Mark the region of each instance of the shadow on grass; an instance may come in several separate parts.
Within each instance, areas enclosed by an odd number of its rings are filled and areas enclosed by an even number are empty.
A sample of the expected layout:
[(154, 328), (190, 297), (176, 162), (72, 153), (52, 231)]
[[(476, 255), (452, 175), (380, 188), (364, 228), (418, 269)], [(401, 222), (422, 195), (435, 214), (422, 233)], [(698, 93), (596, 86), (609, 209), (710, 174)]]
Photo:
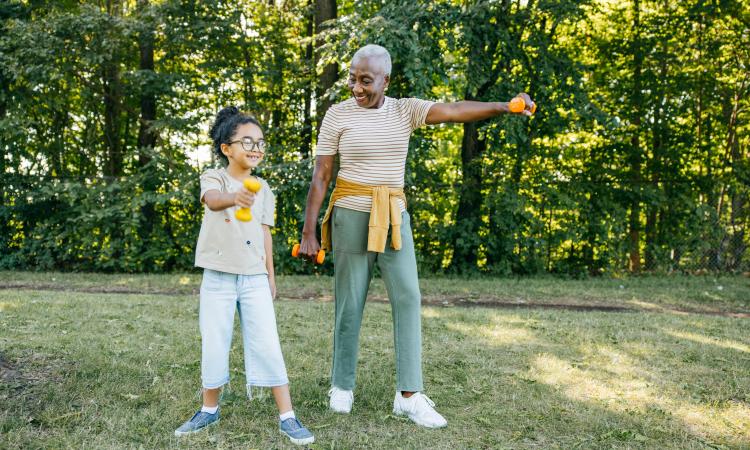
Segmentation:
[[(516, 422), (515, 429), (524, 431), (502, 436), (501, 443), (514, 442), (522, 445), (563, 446), (611, 446), (613, 441), (625, 446), (688, 448), (711, 446), (745, 447), (750, 445), (750, 406), (747, 395), (750, 384), (748, 345), (724, 335), (743, 336), (740, 331), (745, 324), (739, 320), (632, 314), (614, 316), (598, 313), (560, 316), (550, 312), (505, 314), (469, 320), (464, 317), (449, 317), (434, 309), (425, 313), (434, 323), (428, 326), (446, 329), (463, 341), (468, 341), (485, 355), (481, 370), (495, 370), (496, 377), (481, 384), (494, 384), (496, 395), (500, 400), (491, 419), (492, 423)], [(427, 360), (431, 371), (441, 371), (452, 365), (465, 375), (453, 379), (456, 388), (474, 385), (466, 351), (459, 353), (444, 350), (446, 342), (440, 342)], [(675, 329), (695, 329), (696, 324), (705, 324), (718, 338)], [(451, 383), (441, 383), (444, 389), (450, 389)]]
[[(327, 411), (331, 349), (332, 303), (282, 302), (275, 305), (296, 411), (316, 434), (320, 448), (665, 448), (744, 447), (748, 441), (748, 346), (742, 320), (718, 317), (535, 310), (496, 310), (428, 307), (423, 309), (423, 355), (426, 390), (450, 423), (445, 430), (426, 430), (391, 415), (395, 374), (390, 307), (376, 303), (367, 305), (362, 331), (354, 411), (348, 417)], [(34, 396), (20, 396), (5, 408), (0, 423), (10, 446), (29, 447), (264, 448), (292, 448), (276, 431), (276, 409), (270, 397), (250, 402), (242, 396), (244, 381), (241, 341), (236, 333), (231, 355), (232, 391), (223, 401), (221, 426), (188, 440), (176, 440), (171, 432), (198, 407), (200, 338), (197, 327), (197, 298), (190, 297), (107, 296), (39, 293), (25, 295), (0, 321), (11, 332), (3, 336), (1, 352), (12, 367), (21, 368), (32, 353), (61, 368), (59, 379), (42, 380), (34, 389)]]

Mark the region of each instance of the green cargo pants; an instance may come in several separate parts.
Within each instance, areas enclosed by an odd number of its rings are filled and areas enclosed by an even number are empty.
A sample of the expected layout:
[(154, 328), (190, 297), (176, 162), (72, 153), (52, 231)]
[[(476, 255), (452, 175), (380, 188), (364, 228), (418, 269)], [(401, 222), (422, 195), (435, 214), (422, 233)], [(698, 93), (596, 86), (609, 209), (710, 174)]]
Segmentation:
[(353, 390), (355, 383), (355, 372), (358, 358), (359, 336), (363, 311), (375, 261), (377, 261), (387, 290), (392, 312), (396, 365), (397, 391), (423, 391), (423, 384), (421, 366), (421, 298), (418, 281), (417, 267), (409, 214), (403, 211), (401, 229), (402, 249), (397, 251), (390, 247), (391, 240), (389, 235), (384, 253), (367, 252), (367, 239), (370, 213), (335, 207), (333, 211), (332, 241), (335, 273), (335, 318), (332, 384), (340, 389)]

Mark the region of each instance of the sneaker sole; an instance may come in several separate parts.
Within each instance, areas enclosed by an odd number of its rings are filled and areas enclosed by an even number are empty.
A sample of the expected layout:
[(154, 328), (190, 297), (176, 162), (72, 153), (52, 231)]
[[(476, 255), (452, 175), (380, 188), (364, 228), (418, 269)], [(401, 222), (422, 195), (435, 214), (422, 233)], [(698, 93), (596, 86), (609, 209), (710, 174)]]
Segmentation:
[(314, 436), (312, 436), (308, 438), (298, 439), (294, 438), (285, 432), (283, 430), (279, 429), (280, 433), (284, 436), (288, 438), (293, 444), (297, 445), (301, 445), (312, 444), (315, 440)]
[(336, 413), (343, 414), (350, 414), (351, 410), (352, 409), (347, 410), (339, 409), (335, 409), (329, 406), (329, 410)]
[(203, 427), (196, 430), (191, 431), (181, 432), (177, 430), (175, 430), (174, 435), (177, 437), (198, 433), (205, 430), (209, 427), (216, 424), (221, 420), (217, 418), (217, 420)]
[(407, 417), (414, 423), (418, 425), (426, 428), (435, 429), (447, 427), (447, 421), (445, 424), (435, 425), (429, 425), (421, 423), (418, 422), (406, 413), (402, 411), (395, 409), (393, 409), (393, 414), (397, 416), (402, 416)]

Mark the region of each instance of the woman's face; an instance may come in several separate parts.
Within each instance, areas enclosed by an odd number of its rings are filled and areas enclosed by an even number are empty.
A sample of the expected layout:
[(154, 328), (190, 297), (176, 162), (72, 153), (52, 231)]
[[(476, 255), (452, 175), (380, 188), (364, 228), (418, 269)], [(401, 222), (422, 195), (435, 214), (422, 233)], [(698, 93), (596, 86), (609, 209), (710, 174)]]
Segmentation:
[(349, 73), (348, 86), (353, 95), (358, 106), (365, 108), (379, 108), (384, 103), (384, 92), (389, 82), (389, 76), (384, 74), (382, 61), (377, 57), (362, 57), (352, 61)]
[(237, 126), (234, 134), (228, 143), (222, 144), (221, 148), (223, 153), (227, 156), (230, 165), (237, 164), (241, 169), (246, 170), (256, 168), (264, 158), (265, 150), (265, 143), (263, 134), (260, 128), (256, 125), (252, 123), (246, 123)]

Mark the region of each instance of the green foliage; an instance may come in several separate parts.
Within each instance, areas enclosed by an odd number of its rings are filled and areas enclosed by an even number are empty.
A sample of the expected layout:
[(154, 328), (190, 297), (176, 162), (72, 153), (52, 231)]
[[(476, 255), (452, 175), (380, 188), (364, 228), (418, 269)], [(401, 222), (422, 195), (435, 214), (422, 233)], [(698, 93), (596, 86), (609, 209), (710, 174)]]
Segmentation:
[[(192, 267), (194, 242), (199, 228), (202, 209), (195, 199), (199, 191), (197, 171), (184, 164), (175, 172), (161, 165), (166, 162), (155, 159), (141, 171), (128, 177), (85, 180), (22, 177), (3, 175), (2, 182), (12, 202), (3, 208), (3, 214), (8, 216), (8, 239), (2, 244), (13, 251), (4, 252), (0, 260), (0, 268), (30, 267), (39, 270), (58, 269), (81, 271), (130, 272), (184, 270)], [(140, 212), (144, 205), (151, 205), (157, 213), (158, 223), (153, 224), (152, 235), (144, 236), (137, 233), (140, 220)], [(154, 177), (155, 173), (162, 177), (154, 192), (142, 189), (145, 179)]]
[[(577, 0), (557, 2), (337, 1), (338, 17), (320, 31), (308, 26), (315, 16), (317, 2), (192, 1), (176, 0), (117, 2), (3, 2), (0, 8), (0, 181), (3, 187), (0, 232), (0, 267), (15, 268), (147, 272), (190, 269), (201, 213), (197, 197), (197, 175), (212, 163), (206, 129), (220, 107), (234, 103), (258, 116), (272, 145), (261, 172), (277, 193), (276, 264), (281, 273), (303, 273), (312, 269), (289, 255), (288, 247), (299, 239), (312, 165), (310, 153), (322, 114), (315, 92), (324, 66), (335, 62), (342, 75), (353, 52), (365, 43), (378, 43), (390, 49), (394, 64), (388, 96), (453, 100), (506, 101), (520, 91), (528, 91), (540, 106), (535, 118), (501, 117), (469, 127), (449, 125), (419, 129), (412, 139), (405, 182), (421, 271), (434, 272), (525, 274), (548, 272), (577, 277), (622, 272), (636, 261), (645, 269), (660, 271), (704, 269), (737, 272), (748, 271), (750, 238), (749, 39), (747, 2), (618, 3)], [(141, 68), (141, 42), (153, 35), (154, 70)], [(343, 75), (324, 96), (336, 102), (348, 98)], [(157, 136), (155, 147), (139, 148), (141, 125)], [(155, 100), (156, 119), (143, 122), (143, 101)], [(467, 135), (478, 144), (476, 153), (467, 152)], [(331, 273), (330, 262), (316, 271)], [(314, 47), (314, 59), (307, 54), (308, 43)]]

